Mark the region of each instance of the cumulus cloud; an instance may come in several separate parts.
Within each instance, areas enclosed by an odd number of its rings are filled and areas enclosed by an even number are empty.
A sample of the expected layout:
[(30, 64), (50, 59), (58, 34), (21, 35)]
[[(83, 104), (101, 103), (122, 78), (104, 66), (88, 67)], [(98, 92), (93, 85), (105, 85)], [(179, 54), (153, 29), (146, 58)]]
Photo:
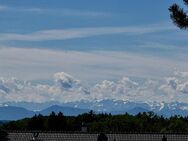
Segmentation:
[(130, 95), (131, 97), (131, 93), (137, 89), (138, 85), (138, 83), (131, 80), (127, 77), (123, 77), (122, 79), (116, 82), (105, 80), (104, 81), (100, 83), (95, 85), (92, 89), (92, 98), (95, 99), (101, 100), (104, 99), (114, 99), (118, 100), (120, 99), (127, 100)]
[(186, 72), (180, 72), (176, 71), (175, 70), (174, 75), (175, 76), (166, 78), (166, 84), (165, 84), (160, 87), (163, 91), (168, 92), (166, 91), (170, 91), (177, 94), (188, 94), (188, 73)]
[(73, 78), (73, 77), (66, 73), (62, 72), (54, 74), (54, 79), (56, 86), (63, 90), (73, 89), (79, 87), (80, 83), (80, 81)]
[(22, 89), (23, 89), (23, 88), (26, 84), (26, 82), (17, 80), (16, 78), (12, 78), (8, 79), (0, 78), (0, 91), (4, 93), (11, 93), (16, 92)]
[(0, 102), (16, 101), (16, 102), (20, 101), (31, 102), (43, 102), (52, 101), (67, 102), (84, 100), (88, 101), (109, 99), (113, 100), (117, 100), (147, 102), (151, 102), (156, 101), (160, 102), (164, 101), (167, 102), (171, 102), (180, 100), (182, 102), (186, 102), (188, 94), (188, 73), (184, 72), (175, 72), (172, 77), (168, 77), (163, 80), (159, 80), (145, 79), (140, 81), (132, 79), (128, 77), (122, 77), (120, 80), (114, 81), (105, 80), (92, 86), (88, 87), (83, 86), (80, 80), (78, 80), (72, 76), (64, 72), (60, 72), (55, 74), (54, 75), (54, 83), (50, 85), (48, 84), (32, 84), (31, 82), (18, 80), (14, 78), (8, 79), (0, 78)]

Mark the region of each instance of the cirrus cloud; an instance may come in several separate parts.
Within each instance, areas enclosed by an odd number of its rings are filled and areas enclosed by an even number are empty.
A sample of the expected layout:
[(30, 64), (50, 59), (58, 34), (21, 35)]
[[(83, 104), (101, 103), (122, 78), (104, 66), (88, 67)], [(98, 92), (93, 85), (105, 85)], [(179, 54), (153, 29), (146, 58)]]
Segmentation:
[(0, 40), (3, 41), (12, 41), (10, 40), (17, 41), (39, 41), (58, 40), (66, 40), (71, 39), (84, 38), (96, 36), (105, 35), (121, 34), (134, 35), (138, 35), (152, 33), (159, 32), (163, 31), (174, 30), (175, 28), (171, 26), (151, 25), (147, 26), (137, 26), (127, 27), (129, 26), (123, 27), (92, 27), (65, 29), (55, 29), (38, 31), (30, 33), (25, 34), (15, 33), (1, 33), (0, 36)]

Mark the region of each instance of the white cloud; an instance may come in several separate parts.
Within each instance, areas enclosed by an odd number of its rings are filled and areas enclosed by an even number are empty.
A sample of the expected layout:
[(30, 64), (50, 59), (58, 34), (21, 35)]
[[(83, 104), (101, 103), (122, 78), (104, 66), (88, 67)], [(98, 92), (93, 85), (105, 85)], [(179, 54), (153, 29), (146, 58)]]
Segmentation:
[(109, 81), (105, 80), (100, 83), (95, 85), (92, 89), (91, 91), (92, 95), (91, 95), (93, 99), (101, 100), (106, 99), (126, 100), (130, 98), (132, 94), (131, 93), (137, 89), (138, 85), (138, 83), (131, 80), (127, 77), (123, 77), (122, 79), (117, 82)]
[(170, 91), (178, 94), (182, 93), (184, 94), (188, 94), (188, 73), (186, 72), (179, 72), (177, 71), (175, 72), (173, 77), (170, 77), (166, 78), (166, 82), (167, 82), (166, 84), (161, 86), (161, 90), (162, 89), (165, 91)]
[(0, 81), (0, 102), (14, 101), (16, 102), (20, 101), (33, 102), (45, 102), (53, 100), (58, 101), (64, 102), (71, 101), (76, 101), (82, 99), (89, 99), (87, 89), (81, 86), (80, 81), (79, 81), (75, 79), (71, 76), (63, 72), (58, 73), (54, 74), (54, 82), (52, 85), (36, 84), (32, 84), (28, 81), (23, 81), (12, 78), (10, 79), (1, 78)]
[[(0, 48), (0, 76), (5, 78), (0, 78), (0, 101), (28, 101), (43, 102), (51, 100), (55, 100), (63, 102), (80, 100), (82, 99), (87, 100), (114, 99), (138, 101), (181, 101), (188, 102), (188, 96), (187, 91), (188, 85), (188, 73), (184, 72), (177, 72), (173, 75), (174, 68), (178, 68), (178, 70), (188, 70), (186, 57), (182, 60), (161, 58), (147, 55), (123, 52), (79, 52), (71, 51), (67, 52), (63, 51), (56, 51), (36, 49), (12, 48), (8, 48)], [(37, 81), (33, 82), (33, 80), (47, 80), (46, 82)], [(12, 78), (12, 76), (15, 76), (19, 79)], [(68, 72), (68, 74), (63, 72)]]
[(163, 31), (168, 30), (172, 30), (175, 28), (173, 27), (165, 26), (165, 27), (158, 25), (149, 25), (151, 26), (139, 27), (115, 27), (100, 27), (80, 28), (64, 29), (44, 30), (31, 33), (24, 34), (14, 33), (1, 33), (0, 36), (0, 40), (3, 41), (11, 40), (20, 41), (37, 41), (56, 40), (65, 40), (70, 39), (83, 38), (102, 35), (116, 34), (120, 34), (124, 33), (130, 35), (137, 35), (150, 33)]
[[(122, 79), (115, 81), (111, 81), (105, 80), (92, 86), (88, 87), (82, 85), (81, 81), (76, 79), (72, 76), (63, 72), (58, 73), (54, 74), (54, 83), (50, 85), (40, 84), (33, 84), (28, 81), (21, 81), (14, 78), (10, 79), (6, 79), (2, 78), (0, 80), (0, 102), (14, 101), (19, 102), (17, 101), (36, 102), (45, 102), (53, 100), (53, 101), (66, 102), (85, 100), (89, 101), (109, 99), (118, 100), (146, 102), (155, 102), (153, 101), (161, 102), (165, 101), (166, 102), (172, 102), (176, 101), (183, 102), (187, 102), (188, 98), (187, 91), (187, 81), (182, 77), (182, 73), (179, 73), (180, 76), (174, 75), (172, 79), (167, 79), (167, 81), (151, 80), (142, 80), (142, 82), (136, 81), (131, 79), (127, 77), (123, 77)], [(176, 83), (176, 85), (173, 84)]]
[(80, 84), (79, 80), (76, 80), (71, 76), (70, 75), (63, 72), (58, 73), (54, 74), (54, 78), (56, 86), (63, 90), (67, 90), (72, 89), (79, 86)]
[(0, 91), (4, 93), (13, 93), (22, 89), (26, 83), (24, 81), (20, 81), (14, 78), (6, 79), (0, 78)]

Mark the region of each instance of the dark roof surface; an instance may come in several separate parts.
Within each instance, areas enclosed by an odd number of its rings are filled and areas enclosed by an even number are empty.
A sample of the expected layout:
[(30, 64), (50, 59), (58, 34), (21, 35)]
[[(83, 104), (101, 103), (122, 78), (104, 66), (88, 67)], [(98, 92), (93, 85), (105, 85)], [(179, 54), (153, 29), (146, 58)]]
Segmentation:
[[(97, 141), (98, 134), (90, 134), (72, 133), (64, 133), (46, 132), (40, 132), (37, 139), (40, 141)], [(164, 134), (107, 134), (108, 140), (109, 141), (149, 141), (162, 141), (163, 135)], [(29, 132), (8, 132), (8, 139), (11, 141), (31, 141), (33, 138), (33, 133)], [(184, 134), (167, 134), (166, 136), (168, 141), (187, 141), (188, 139), (188, 135)], [(0, 141), (2, 141), (1, 139)]]

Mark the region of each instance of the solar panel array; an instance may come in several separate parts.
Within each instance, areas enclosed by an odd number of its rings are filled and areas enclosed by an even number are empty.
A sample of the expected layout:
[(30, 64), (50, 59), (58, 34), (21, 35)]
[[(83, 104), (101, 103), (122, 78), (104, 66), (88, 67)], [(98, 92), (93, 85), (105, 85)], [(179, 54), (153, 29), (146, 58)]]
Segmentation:
[[(37, 141), (97, 141), (98, 134), (90, 134), (72, 133), (64, 133), (46, 132), (40, 132), (38, 136)], [(161, 134), (107, 134), (108, 140), (109, 141), (162, 141), (162, 139), (163, 135)], [(33, 137), (33, 133), (21, 132), (9, 132), (8, 135), (9, 141), (32, 141)], [(168, 137), (167, 138), (167, 141), (188, 141), (188, 135), (184, 134), (168, 134), (164, 136)], [(1, 139), (0, 141), (2, 141)]]

